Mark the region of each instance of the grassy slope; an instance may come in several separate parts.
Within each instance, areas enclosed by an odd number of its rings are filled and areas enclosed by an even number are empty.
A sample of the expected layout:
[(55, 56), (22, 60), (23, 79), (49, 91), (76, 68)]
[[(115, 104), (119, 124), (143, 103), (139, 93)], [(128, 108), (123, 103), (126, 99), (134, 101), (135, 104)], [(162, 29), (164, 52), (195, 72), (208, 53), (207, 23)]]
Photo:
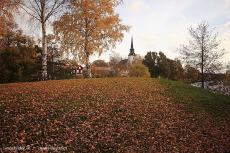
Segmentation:
[(93, 79), (63, 80), (27, 83), (4, 84), (0, 85), (1, 125), (2, 132), (0, 134), (1, 146), (25, 146), (29, 147), (34, 151), (39, 151), (39, 147), (52, 146), (67, 147), (68, 151), (91, 152), (109, 152), (113, 151), (120, 152), (127, 151), (148, 152), (180, 152), (184, 151), (199, 152), (224, 152), (230, 151), (230, 146), (229, 119), (229, 97), (219, 95), (197, 88), (171, 81), (147, 78), (107, 78), (103, 79)]
[(197, 87), (193, 87), (193, 86), (168, 80), (160, 80), (161, 83), (167, 87), (165, 88), (169, 88), (168, 92), (169, 92), (174, 99), (174, 101), (179, 103), (181, 104), (185, 104), (186, 107), (187, 105), (187, 110), (190, 111), (203, 111), (203, 110), (207, 113), (213, 116), (215, 119), (220, 120), (226, 120), (224, 119), (230, 120), (230, 97), (210, 92), (210, 91)]

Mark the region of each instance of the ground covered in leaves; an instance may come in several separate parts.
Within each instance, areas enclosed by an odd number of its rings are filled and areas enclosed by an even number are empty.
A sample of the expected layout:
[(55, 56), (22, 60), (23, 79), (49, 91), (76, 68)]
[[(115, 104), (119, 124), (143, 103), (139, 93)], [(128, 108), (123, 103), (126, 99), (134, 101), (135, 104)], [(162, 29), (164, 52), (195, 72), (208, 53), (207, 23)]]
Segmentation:
[(193, 111), (188, 111), (184, 103), (175, 102), (175, 98), (169, 91), (168, 87), (158, 79), (144, 78), (105, 78), (103, 79), (84, 79), (48, 81), (28, 83), (24, 83), (4, 84), (0, 85), (0, 100), (1, 130), (0, 132), (1, 150), (7, 152), (19, 151), (24, 152), (120, 152), (223, 152), (230, 152), (230, 124), (229, 119), (222, 119), (215, 120), (215, 116), (208, 114), (205, 110)]

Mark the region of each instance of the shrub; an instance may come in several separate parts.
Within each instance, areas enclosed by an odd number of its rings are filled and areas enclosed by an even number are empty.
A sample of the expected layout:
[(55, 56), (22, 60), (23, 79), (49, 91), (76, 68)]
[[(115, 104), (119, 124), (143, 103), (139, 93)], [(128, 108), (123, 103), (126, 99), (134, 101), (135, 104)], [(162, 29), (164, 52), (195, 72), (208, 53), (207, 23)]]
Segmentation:
[(150, 74), (147, 67), (145, 65), (139, 64), (135, 64), (131, 66), (129, 72), (129, 76), (132, 77), (150, 77)]

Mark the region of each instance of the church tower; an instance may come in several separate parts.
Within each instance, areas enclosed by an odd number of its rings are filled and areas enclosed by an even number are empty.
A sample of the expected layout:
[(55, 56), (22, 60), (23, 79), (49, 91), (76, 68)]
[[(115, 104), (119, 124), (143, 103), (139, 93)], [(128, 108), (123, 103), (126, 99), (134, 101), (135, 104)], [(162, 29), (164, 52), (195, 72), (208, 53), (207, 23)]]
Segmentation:
[(133, 36), (131, 39), (131, 47), (130, 52), (128, 56), (128, 66), (132, 65), (135, 55), (133, 45)]

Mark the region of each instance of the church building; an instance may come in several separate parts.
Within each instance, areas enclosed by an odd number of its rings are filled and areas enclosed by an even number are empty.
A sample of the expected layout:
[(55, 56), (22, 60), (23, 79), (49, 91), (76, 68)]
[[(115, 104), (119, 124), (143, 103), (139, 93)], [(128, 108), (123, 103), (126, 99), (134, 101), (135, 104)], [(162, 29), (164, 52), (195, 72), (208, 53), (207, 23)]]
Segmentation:
[(123, 76), (127, 77), (129, 72), (129, 66), (131, 66), (135, 61), (136, 55), (134, 51), (133, 38), (132, 36), (131, 41), (131, 46), (130, 51), (128, 55), (128, 59), (125, 59), (121, 60), (119, 65), (121, 65), (121, 70), (122, 68), (121, 75), (122, 76)]
[(128, 56), (128, 64), (127, 62), (128, 66), (132, 65), (133, 62), (136, 55), (135, 56), (133, 45), (133, 36), (131, 39), (131, 47), (130, 52)]

